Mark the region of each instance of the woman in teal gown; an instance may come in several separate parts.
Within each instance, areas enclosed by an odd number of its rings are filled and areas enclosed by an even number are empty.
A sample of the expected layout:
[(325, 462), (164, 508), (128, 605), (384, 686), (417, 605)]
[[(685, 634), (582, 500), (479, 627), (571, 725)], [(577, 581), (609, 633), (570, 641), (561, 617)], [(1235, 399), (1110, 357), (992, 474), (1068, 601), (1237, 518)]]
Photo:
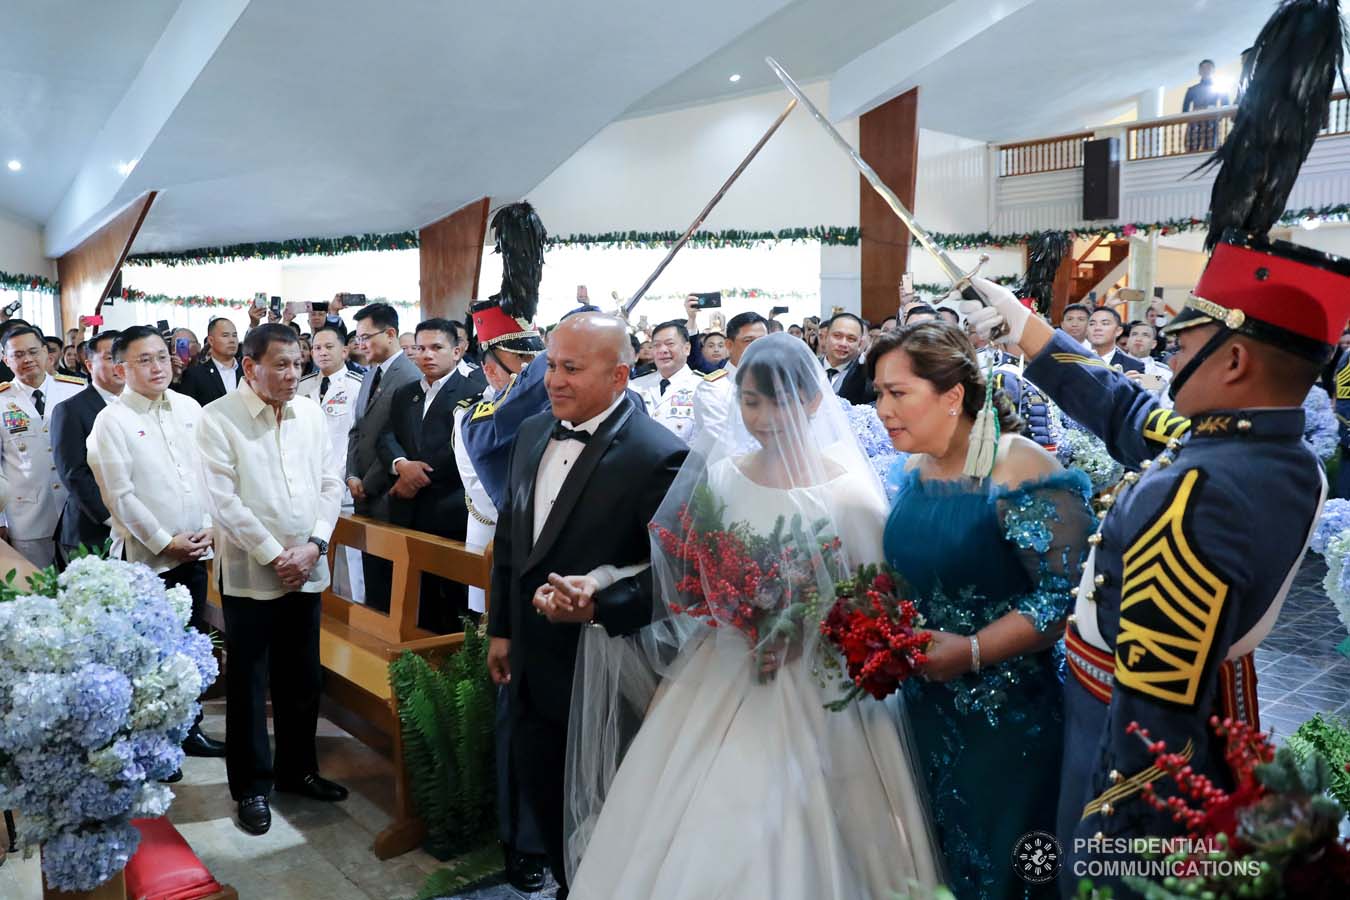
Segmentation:
[(1089, 502), (1090, 484), (1081, 472), (1063, 470), (1053, 456), (1015, 432), (1019, 424), (1006, 404), (1000, 412), (1002, 434), (990, 473), (979, 479), (963, 475), (972, 427), (985, 398), (985, 381), (968, 338), (953, 326), (923, 322), (882, 338), (868, 356), (879, 395), (877, 411), (897, 450), (911, 454), (895, 464), (889, 480), (894, 499), (884, 534), (884, 555), (904, 580), (935, 639), (921, 677), (906, 682), (904, 695), (952, 890), (958, 898), (1053, 896), (1055, 885), (1026, 882), (1014, 869), (1014, 847), (1028, 831), (1054, 833), (1063, 735), (1060, 635), (1071, 607), (1094, 522)]

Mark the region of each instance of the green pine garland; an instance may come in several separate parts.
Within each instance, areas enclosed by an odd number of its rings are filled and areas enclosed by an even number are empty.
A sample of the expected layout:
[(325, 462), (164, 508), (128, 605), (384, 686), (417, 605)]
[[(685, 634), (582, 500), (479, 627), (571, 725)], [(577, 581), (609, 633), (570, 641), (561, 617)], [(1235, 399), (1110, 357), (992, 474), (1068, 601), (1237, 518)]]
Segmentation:
[(0, 272), (0, 289), (53, 294), (57, 293), (59, 289), (58, 283), (37, 275), (15, 274)]
[(423, 657), (406, 651), (390, 664), (390, 680), (398, 702), (405, 757), (414, 803), (429, 832), (423, 848), (441, 860), (491, 842), (496, 826), (496, 793), (494, 727), (496, 690), (489, 677), (486, 661), (488, 639), (478, 628), (469, 623), (462, 648), (435, 668)]
[[(420, 245), (419, 232), (411, 230), (396, 233), (353, 235), (331, 238), (311, 238), (199, 248), (182, 251), (134, 254), (125, 261), (129, 265), (182, 265), (217, 263), (255, 259), (285, 259), (300, 256), (333, 256), (355, 252), (417, 249)], [(1092, 238), (1108, 234), (1144, 234), (1155, 231), (1164, 235), (1208, 228), (1207, 218), (1184, 217), (1152, 222), (1120, 223), (1080, 229), (1053, 229), (1022, 233), (931, 233), (934, 243), (947, 251), (1023, 246), (1046, 235), (1066, 233), (1075, 238)], [(853, 226), (817, 226), (780, 229), (776, 231), (731, 229), (696, 232), (688, 246), (708, 248), (746, 248), (779, 242), (815, 241), (834, 246), (857, 246), (861, 240), (861, 230)], [(678, 231), (613, 231), (601, 233), (552, 236), (547, 240), (550, 247), (668, 249), (683, 233)], [(1350, 221), (1350, 202), (1320, 207), (1286, 211), (1279, 222), (1289, 226), (1306, 219), (1321, 221)], [(53, 291), (57, 286), (39, 278), (36, 283), (50, 285)], [(12, 276), (24, 280), (30, 276)]]
[[(239, 299), (197, 295), (185, 296), (178, 296), (159, 294), (150, 294), (131, 288), (122, 290), (120, 298), (128, 302), (135, 302), (197, 308), (220, 308), (241, 309), (249, 307), (252, 301)], [(387, 303), (396, 307), (410, 308), (420, 306), (417, 302), (388, 300), (384, 298), (373, 298), (367, 301), (371, 303), (380, 302)]]

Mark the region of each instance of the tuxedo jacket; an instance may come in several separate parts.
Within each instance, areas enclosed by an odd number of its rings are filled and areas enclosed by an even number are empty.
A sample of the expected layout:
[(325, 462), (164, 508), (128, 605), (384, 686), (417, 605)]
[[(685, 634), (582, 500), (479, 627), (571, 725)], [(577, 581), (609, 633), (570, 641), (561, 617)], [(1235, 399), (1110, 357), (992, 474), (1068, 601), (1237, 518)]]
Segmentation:
[[(521, 423), (509, 460), (506, 503), (500, 508), (494, 543), (494, 562), (488, 632), (493, 637), (510, 638), (511, 691), (518, 708), (562, 724), (568, 719), (575, 661), (582, 625), (552, 624), (534, 609), (531, 598), (550, 573), (565, 575), (584, 574), (604, 564), (623, 566), (644, 562), (650, 558), (648, 527), (689, 451), (686, 445), (666, 428), (643, 413), (630, 397), (600, 425), (568, 474), (537, 540), (533, 536), (536, 475), (555, 421), (550, 412), (534, 416)], [(653, 602), (650, 568), (620, 581), (597, 595), (595, 620), (611, 635), (632, 633), (650, 622)]]
[(392, 395), (388, 420), (377, 441), (377, 453), (387, 471), (399, 457), (425, 462), (432, 466), (429, 483), (411, 499), (389, 497), (389, 522), (445, 537), (463, 539), (468, 514), (462, 484), (454, 458), (453, 443), (454, 413), (460, 402), (476, 399), (482, 393), (473, 379), (454, 370), (436, 394), (429, 409), (425, 406), (425, 393), (421, 379), (402, 385)]
[(1136, 358), (1117, 348), (1114, 351), (1107, 364), (1110, 368), (1115, 368), (1121, 371), (1128, 372), (1133, 371), (1142, 373), (1146, 371), (1146, 367), (1143, 361)]
[(875, 389), (867, 377), (867, 366), (860, 358), (852, 361), (845, 367), (843, 376), (835, 390), (836, 394), (854, 405), (864, 405), (873, 403), (876, 399)]
[(53, 459), (59, 479), (66, 488), (67, 494), (58, 524), (56, 538), (58, 544), (67, 547), (85, 546), (92, 550), (98, 550), (111, 535), (107, 523), (110, 515), (87, 461), (86, 442), (97, 416), (107, 406), (102, 395), (91, 385), (69, 399), (56, 405), (51, 412), (50, 433)]
[(191, 363), (184, 370), (177, 388), (179, 392), (191, 397), (203, 407), (236, 388), (242, 377), (243, 367), (241, 362), (237, 360), (234, 370), (234, 383), (227, 386), (223, 380), (214, 362), (209, 358), (204, 361)]
[(366, 495), (366, 500), (354, 502), (355, 513), (387, 521), (389, 512), (387, 492), (395, 480), (387, 464), (382, 466), (377, 445), (391, 414), (393, 396), (400, 387), (420, 380), (422, 374), (405, 354), (400, 353), (389, 365), (372, 396), (372, 388), (379, 366), (371, 366), (364, 376), (355, 411), (353, 425), (349, 432), (346, 477), (361, 478)]

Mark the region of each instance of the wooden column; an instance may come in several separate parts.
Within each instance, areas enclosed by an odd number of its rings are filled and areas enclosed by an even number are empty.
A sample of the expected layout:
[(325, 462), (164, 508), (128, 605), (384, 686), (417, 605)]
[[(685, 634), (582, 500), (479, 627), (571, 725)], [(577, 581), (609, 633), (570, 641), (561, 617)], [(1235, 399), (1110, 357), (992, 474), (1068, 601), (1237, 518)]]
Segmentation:
[[(898, 312), (900, 276), (907, 270), (911, 234), (871, 186), (860, 175), (861, 281), (861, 314), (874, 324)], [(917, 123), (918, 87), (860, 116), (860, 153), (908, 208), (913, 209), (916, 189), (919, 129)]]
[(80, 315), (96, 314), (107, 296), (156, 195), (153, 190), (134, 201), (114, 218), (75, 248), (57, 259), (60, 288), (60, 315), (63, 330), (77, 327)]
[(419, 230), (420, 296), (423, 317), (442, 317), (463, 321), (467, 315), (470, 301), (477, 297), (479, 275), (488, 219), (489, 199), (485, 197)]

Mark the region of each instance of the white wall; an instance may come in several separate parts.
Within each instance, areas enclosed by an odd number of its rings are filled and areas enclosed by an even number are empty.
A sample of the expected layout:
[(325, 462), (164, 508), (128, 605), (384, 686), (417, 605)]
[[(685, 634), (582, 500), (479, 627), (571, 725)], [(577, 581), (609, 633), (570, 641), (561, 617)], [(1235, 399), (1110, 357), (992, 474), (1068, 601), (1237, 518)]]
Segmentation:
[(55, 263), (43, 255), (41, 226), (0, 211), (0, 270), (12, 274), (38, 275), (52, 280), (56, 278)]
[[(784, 95), (774, 92), (616, 122), (601, 131), (527, 195), (552, 235), (616, 231), (683, 231), (785, 105)], [(773, 230), (820, 225), (857, 226), (861, 182), (856, 170), (825, 132), (801, 109), (794, 111), (705, 221), (703, 229)], [(920, 134), (915, 213), (929, 230), (952, 232), (980, 232), (990, 228), (989, 156), (985, 143), (925, 129)], [(857, 312), (860, 302), (860, 250), (855, 247), (821, 247), (818, 302), (823, 313), (837, 306)], [(939, 282), (939, 271), (917, 252), (911, 262), (917, 282)], [(1002, 254), (990, 270), (995, 274), (1019, 274), (1021, 253)], [(693, 289), (679, 283), (674, 266), (653, 288), (653, 294)], [(820, 82), (805, 87), (808, 95), (820, 108), (828, 109), (829, 84)], [(858, 120), (835, 123), (846, 139), (857, 146)], [(958, 255), (968, 267), (974, 264), (976, 253)]]

